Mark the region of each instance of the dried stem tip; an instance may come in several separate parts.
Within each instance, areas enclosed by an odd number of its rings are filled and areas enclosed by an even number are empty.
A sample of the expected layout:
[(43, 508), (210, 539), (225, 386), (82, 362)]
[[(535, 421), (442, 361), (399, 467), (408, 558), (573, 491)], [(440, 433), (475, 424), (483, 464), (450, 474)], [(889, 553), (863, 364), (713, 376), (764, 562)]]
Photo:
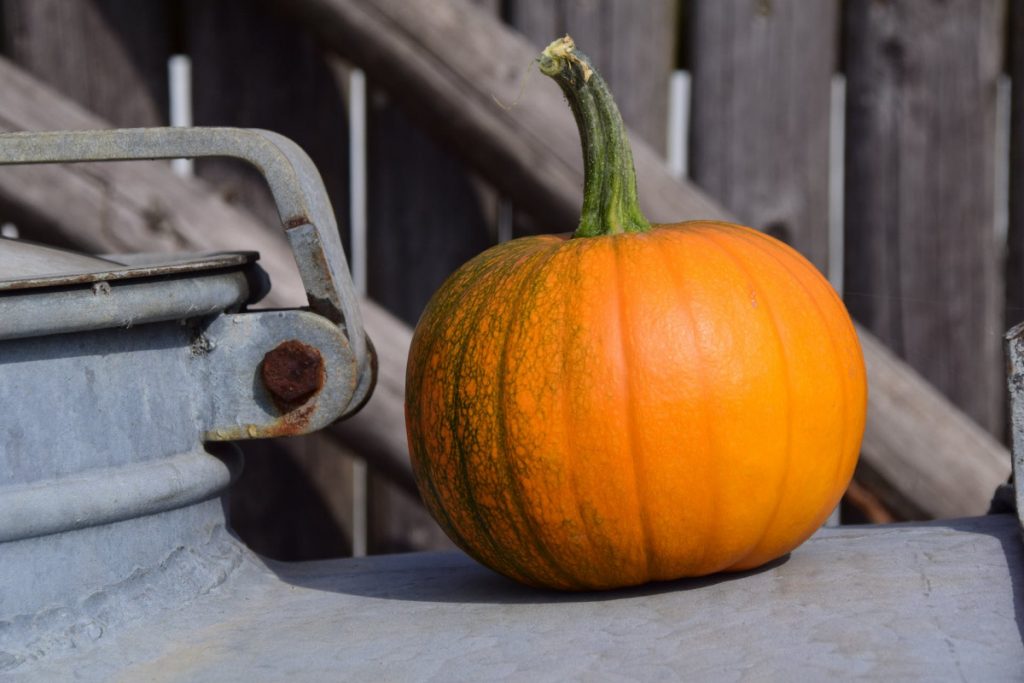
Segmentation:
[(593, 74), (593, 69), (589, 63), (579, 57), (575, 50), (575, 44), (571, 36), (567, 35), (550, 43), (542, 53), (539, 59), (539, 69), (547, 76), (554, 77), (566, 67), (567, 63), (576, 65), (582, 74), (584, 82), (588, 82)]

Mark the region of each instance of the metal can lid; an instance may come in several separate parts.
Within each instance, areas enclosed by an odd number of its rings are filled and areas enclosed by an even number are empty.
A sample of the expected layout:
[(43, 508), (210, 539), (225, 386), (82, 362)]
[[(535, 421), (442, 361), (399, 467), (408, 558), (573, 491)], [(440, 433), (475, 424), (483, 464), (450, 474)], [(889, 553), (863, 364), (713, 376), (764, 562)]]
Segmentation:
[(128, 327), (142, 323), (193, 317), (234, 309), (262, 298), (269, 287), (263, 272), (255, 263), (259, 255), (254, 252), (222, 252), (206, 254), (136, 254), (127, 256), (97, 257), (20, 240), (0, 238), (0, 340), (117, 327)]
[(187, 255), (175, 254), (138, 254), (107, 257), (91, 256), (72, 251), (17, 239), (0, 238), (0, 292), (51, 287), (62, 287), (134, 279), (149, 278), (244, 266), (258, 259), (256, 252), (223, 252)]

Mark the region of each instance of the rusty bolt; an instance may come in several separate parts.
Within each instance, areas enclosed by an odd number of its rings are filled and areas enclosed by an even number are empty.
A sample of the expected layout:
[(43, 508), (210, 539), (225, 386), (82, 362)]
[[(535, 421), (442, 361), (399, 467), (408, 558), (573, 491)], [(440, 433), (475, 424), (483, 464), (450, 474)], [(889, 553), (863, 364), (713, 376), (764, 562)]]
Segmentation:
[(264, 385), (276, 401), (283, 402), (289, 409), (301, 405), (322, 388), (324, 381), (324, 363), (319, 351), (315, 348), (296, 340), (288, 340), (281, 343), (265, 355), (261, 365), (261, 374)]

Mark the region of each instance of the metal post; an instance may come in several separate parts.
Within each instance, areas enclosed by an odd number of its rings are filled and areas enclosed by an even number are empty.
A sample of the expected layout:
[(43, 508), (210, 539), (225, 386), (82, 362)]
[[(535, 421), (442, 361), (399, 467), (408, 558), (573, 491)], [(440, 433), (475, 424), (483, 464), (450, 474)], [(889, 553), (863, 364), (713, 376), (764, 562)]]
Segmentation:
[(1007, 381), (1010, 401), (1010, 410), (1012, 441), (1012, 478), (1015, 490), (1013, 494), (1018, 519), (1024, 533), (1024, 485), (1020, 485), (1024, 477), (1024, 322), (1014, 327), (1006, 334), (1005, 344), (1008, 367)]

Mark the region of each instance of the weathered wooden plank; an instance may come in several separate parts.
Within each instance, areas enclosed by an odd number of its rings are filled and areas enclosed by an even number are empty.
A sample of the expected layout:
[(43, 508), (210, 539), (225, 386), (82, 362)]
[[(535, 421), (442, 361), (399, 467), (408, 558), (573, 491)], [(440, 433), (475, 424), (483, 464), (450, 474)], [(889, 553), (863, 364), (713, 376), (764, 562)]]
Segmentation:
[[(514, 100), (518, 85), (518, 66), (534, 56), (533, 48), (489, 16), (458, 0), (378, 0), (293, 0), (286, 5), (330, 46), (351, 58), (384, 85), (439, 138), (451, 141), (454, 149), (518, 204), (547, 218), (546, 225), (571, 226), (577, 221), (583, 173), (573, 121), (558, 92), (531, 86), (526, 97), (511, 112), (493, 103), (492, 94), (506, 102)], [(958, 506), (967, 514), (984, 508), (991, 494), (981, 495), (981, 489), (994, 489), (1009, 472), (1009, 458), (1005, 449), (980, 430), (971, 428), (950, 404), (932, 391), (904, 363), (892, 362), (869, 332), (859, 329), (871, 378), (869, 417), (863, 459), (869, 463), (903, 462), (916, 476), (936, 462), (960, 462), (963, 469), (971, 469), (975, 460), (987, 481), (966, 495), (957, 478), (962, 469), (942, 474), (942, 496), (914, 500), (927, 514), (946, 514), (947, 505)], [(677, 181), (646, 144), (634, 143), (642, 203), (651, 218), (665, 220), (730, 215), (688, 184)], [(897, 490), (913, 489), (913, 481), (895, 481)]]
[(1011, 91), (1009, 220), (1007, 244), (1006, 290), (1006, 328), (1024, 320), (1024, 1), (1012, 0), (1011, 6), (1009, 35), (1010, 69), (1012, 86)]
[[(344, 488), (344, 481), (337, 481), (336, 456), (329, 459), (316, 457), (316, 434), (299, 439), (262, 441), (245, 450), (245, 464), (239, 480), (233, 484), (228, 499), (228, 516), (232, 529), (255, 553), (280, 560), (291, 561), (344, 557), (351, 554), (351, 532), (344, 523), (350, 516), (350, 511), (333, 491), (333, 487)], [(323, 495), (323, 487), (332, 487), (328, 495)]]
[(691, 0), (688, 26), (692, 80), (691, 173), (695, 183), (732, 210), (743, 223), (767, 230), (801, 250), (823, 273), (828, 269), (829, 135), (831, 78), (836, 64), (838, 0), (752, 2), (748, 0)]
[(994, 124), (997, 78), (1001, 68), (1005, 4), (999, 0), (958, 0), (903, 3), (854, 0), (845, 3), (847, 90), (847, 119), (845, 241), (845, 298), (854, 316), (982, 426), (997, 435), (1003, 432), (1002, 294), (1001, 263), (994, 238)]
[(664, 154), (666, 147), (669, 78), (675, 64), (677, 0), (651, 0), (641, 3), (626, 3), (616, 0), (509, 0), (507, 21), (532, 41), (537, 52), (558, 37), (568, 34), (583, 46), (615, 96), (623, 117), (628, 126), (655, 150)]
[(470, 258), (494, 243), (493, 213), (487, 214), (480, 192), (461, 161), (430, 138), (381, 92), (377, 91), (369, 98), (367, 154), (368, 160), (368, 294), (407, 323), (414, 326), (431, 295), (451, 272)]
[[(186, 3), (185, 47), (193, 62), (193, 118), (195, 125), (225, 125), (273, 130), (294, 140), (309, 154), (320, 171), (334, 208), (343, 239), (347, 240), (348, 213), (348, 142), (346, 105), (340, 86), (314, 42), (298, 27), (264, 7), (240, 0), (190, 1)], [(218, 159), (197, 161), (196, 172), (232, 202), (246, 207), (273, 225), (277, 220), (275, 207), (265, 183), (255, 171), (238, 162)]]
[(909, 519), (941, 518), (985, 513), (996, 486), (1010, 474), (1010, 456), (992, 436), (963, 413), (954, 409), (938, 391), (920, 376), (910, 370), (876, 338), (861, 331), (860, 340), (867, 360), (869, 395), (867, 423), (859, 469), (870, 475), (864, 482), (883, 484), (871, 488), (890, 509)]
[(3, 42), (5, 53), (29, 72), (61, 89), (66, 95), (118, 126), (123, 127), (166, 124), (168, 107), (167, 60), (171, 49), (165, 6), (124, 0), (3, 0), (2, 7)]
[(897, 521), (890, 509), (882, 502), (880, 498), (858, 480), (855, 472), (854, 478), (850, 483), (843, 497), (842, 506), (842, 521), (844, 525), (849, 524), (869, 523), (876, 524), (891, 523)]

